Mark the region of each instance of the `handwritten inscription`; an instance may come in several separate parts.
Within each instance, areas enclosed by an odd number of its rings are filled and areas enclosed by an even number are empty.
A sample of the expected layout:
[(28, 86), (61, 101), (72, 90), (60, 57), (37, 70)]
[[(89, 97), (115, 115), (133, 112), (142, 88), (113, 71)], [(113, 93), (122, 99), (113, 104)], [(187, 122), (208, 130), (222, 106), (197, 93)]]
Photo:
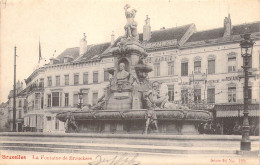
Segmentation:
[(90, 162), (87, 164), (92, 165), (106, 164), (111, 165), (139, 165), (140, 163), (138, 160), (137, 162), (138, 154), (130, 155), (131, 154), (123, 153), (125, 154), (113, 156), (108, 158), (102, 155), (97, 155), (93, 162)]

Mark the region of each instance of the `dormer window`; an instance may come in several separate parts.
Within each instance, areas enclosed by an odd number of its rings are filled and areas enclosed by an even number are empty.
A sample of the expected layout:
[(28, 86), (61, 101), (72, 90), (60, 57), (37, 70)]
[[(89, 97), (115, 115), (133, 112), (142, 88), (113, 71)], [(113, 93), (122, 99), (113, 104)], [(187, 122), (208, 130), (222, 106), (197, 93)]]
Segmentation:
[(57, 64), (59, 60), (56, 59), (52, 57), (51, 59), (50, 57), (50, 64), (52, 65), (53, 64)]
[(65, 56), (64, 59), (64, 63), (67, 63), (72, 61), (72, 58), (68, 56)]

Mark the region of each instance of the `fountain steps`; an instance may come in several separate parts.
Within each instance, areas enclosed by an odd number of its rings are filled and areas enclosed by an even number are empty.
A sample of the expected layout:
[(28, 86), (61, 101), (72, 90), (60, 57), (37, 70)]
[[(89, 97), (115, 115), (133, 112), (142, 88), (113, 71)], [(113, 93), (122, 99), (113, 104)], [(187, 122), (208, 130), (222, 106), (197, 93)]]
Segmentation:
[[(5, 136), (1, 136), (1, 150), (14, 150), (25, 151), (42, 152), (75, 153), (109, 154), (122, 153), (126, 152), (129, 153), (138, 153), (146, 155), (156, 154), (169, 155), (181, 154), (183, 155), (187, 154), (204, 155), (204, 154), (209, 155), (236, 155), (238, 148), (239, 150), (240, 141), (236, 139), (239, 136), (230, 136), (234, 139), (223, 140), (225, 136), (222, 137), (222, 140), (218, 140), (213, 138), (214, 136), (205, 135), (205, 136), (201, 135), (196, 139), (187, 139), (183, 140), (173, 139), (169, 140), (163, 139), (145, 139), (109, 138), (100, 138), (96, 137), (94, 138), (86, 137), (88, 138), (76, 137), (60, 137), (58, 138), (53, 136), (47, 137), (48, 136), (42, 137), (38, 136), (34, 137), (24, 136), (15, 136), (9, 137)], [(259, 141), (257, 141), (257, 137), (252, 137), (252, 150), (257, 151), (259, 145)], [(208, 140), (205, 140), (205, 137), (207, 137)], [(209, 140), (211, 136), (212, 140)]]

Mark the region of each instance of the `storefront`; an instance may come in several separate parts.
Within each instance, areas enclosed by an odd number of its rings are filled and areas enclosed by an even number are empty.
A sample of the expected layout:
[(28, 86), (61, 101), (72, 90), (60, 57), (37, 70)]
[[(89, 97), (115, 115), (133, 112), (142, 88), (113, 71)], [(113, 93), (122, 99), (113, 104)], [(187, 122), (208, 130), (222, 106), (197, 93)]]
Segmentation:
[[(243, 114), (244, 104), (216, 104), (213, 111), (213, 114), (215, 122), (220, 124), (221, 126), (221, 134), (235, 134), (234, 132), (234, 128), (236, 124), (238, 124), (240, 128), (240, 132), (241, 132), (243, 120)], [(250, 132), (251, 135), (259, 134), (259, 117), (260, 115), (259, 104), (249, 104), (248, 108), (249, 112), (249, 116)]]
[(26, 132), (42, 132), (43, 130), (43, 114), (31, 114), (24, 117), (24, 126), (23, 131)]

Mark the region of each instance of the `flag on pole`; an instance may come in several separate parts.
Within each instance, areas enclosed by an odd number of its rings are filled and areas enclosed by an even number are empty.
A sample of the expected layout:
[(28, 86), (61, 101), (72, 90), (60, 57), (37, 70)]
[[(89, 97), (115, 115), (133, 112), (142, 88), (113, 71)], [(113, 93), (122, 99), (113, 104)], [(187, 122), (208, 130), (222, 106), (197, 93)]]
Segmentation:
[(42, 60), (41, 52), (41, 48), (40, 39), (39, 42), (39, 59), (38, 63), (40, 63), (41, 58)]

